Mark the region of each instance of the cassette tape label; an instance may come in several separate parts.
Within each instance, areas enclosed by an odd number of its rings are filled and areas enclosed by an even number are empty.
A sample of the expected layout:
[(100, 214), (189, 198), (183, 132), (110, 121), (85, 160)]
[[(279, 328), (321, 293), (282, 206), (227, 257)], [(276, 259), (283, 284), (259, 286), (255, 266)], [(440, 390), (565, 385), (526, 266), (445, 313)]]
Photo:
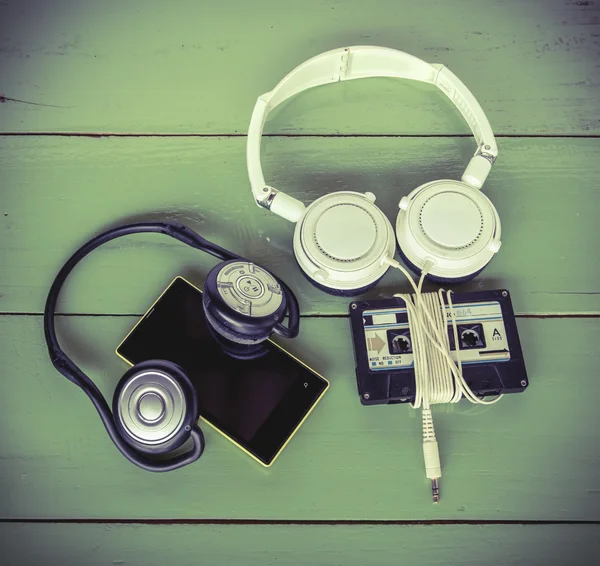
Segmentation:
[[(464, 364), (498, 362), (511, 359), (500, 303), (496, 302), (453, 304), (459, 341), (460, 360)], [(364, 310), (362, 317), (365, 340), (368, 352), (368, 360), (371, 371), (381, 371), (399, 368), (411, 368), (414, 363), (411, 338), (406, 308), (395, 308), (386, 310)], [(446, 317), (448, 325), (448, 334), (452, 357), (457, 359), (450, 307), (446, 306)]]

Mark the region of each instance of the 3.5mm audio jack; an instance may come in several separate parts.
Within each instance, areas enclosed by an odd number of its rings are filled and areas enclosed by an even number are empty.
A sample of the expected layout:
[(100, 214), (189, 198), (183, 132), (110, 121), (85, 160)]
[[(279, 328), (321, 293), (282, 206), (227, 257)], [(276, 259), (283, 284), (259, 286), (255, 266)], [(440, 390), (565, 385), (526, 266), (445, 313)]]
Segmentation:
[(439, 502), (439, 489), (438, 478), (433, 478), (432, 481), (432, 494), (434, 504)]
[(425, 464), (427, 478), (431, 479), (432, 485), (432, 495), (434, 503), (438, 503), (440, 498), (439, 493), (439, 486), (438, 481), (441, 476), (441, 469), (438, 445), (436, 440), (430, 408), (423, 408), (422, 412), (423, 430), (423, 449)]

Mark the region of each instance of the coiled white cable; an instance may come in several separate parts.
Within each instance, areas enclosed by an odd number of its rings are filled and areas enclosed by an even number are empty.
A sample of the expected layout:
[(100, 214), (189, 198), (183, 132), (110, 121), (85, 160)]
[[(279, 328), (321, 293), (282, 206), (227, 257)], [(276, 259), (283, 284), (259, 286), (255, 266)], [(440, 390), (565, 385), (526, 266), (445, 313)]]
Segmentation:
[[(441, 469), (438, 444), (436, 439), (431, 410), (431, 404), (456, 403), (464, 396), (472, 403), (483, 404), (494, 404), (503, 396), (501, 395), (491, 400), (485, 400), (475, 395), (466, 382), (463, 376), (459, 347), (455, 348), (456, 361), (452, 358), (447, 329), (447, 310), (451, 320), (454, 343), (459, 344), (456, 318), (452, 302), (452, 292), (441, 289), (437, 292), (423, 293), (422, 288), (425, 277), (433, 264), (426, 262), (417, 285), (408, 271), (396, 261), (392, 259), (387, 263), (403, 272), (413, 287), (415, 294), (394, 294), (405, 302), (411, 336), (414, 363), (415, 383), (415, 401), (411, 404), (414, 409), (422, 408), (423, 448), (427, 478), (431, 479), (433, 499), (436, 504), (439, 500), (439, 486), (438, 481), (441, 476)], [(448, 306), (448, 310), (444, 300), (444, 293)]]

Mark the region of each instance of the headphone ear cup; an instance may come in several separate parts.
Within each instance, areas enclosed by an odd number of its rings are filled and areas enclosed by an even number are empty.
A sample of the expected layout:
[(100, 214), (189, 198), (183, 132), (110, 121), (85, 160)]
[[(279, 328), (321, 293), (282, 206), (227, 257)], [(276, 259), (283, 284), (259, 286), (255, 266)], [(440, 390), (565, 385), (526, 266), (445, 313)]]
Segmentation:
[(386, 259), (392, 259), (395, 251), (395, 240), (393, 228), (389, 220), (374, 203), (376, 197), (370, 193), (363, 194), (351, 191), (338, 191), (321, 197), (310, 204), (297, 224), (294, 232), (293, 247), (296, 260), (304, 275), (318, 288), (332, 295), (339, 296), (353, 296), (361, 293), (377, 284), (390, 267)]
[[(215, 338), (231, 356), (238, 357), (255, 356), (260, 349), (251, 347), (267, 340), (286, 316), (287, 308), (287, 298), (279, 282), (267, 271), (251, 262), (239, 260), (230, 260), (212, 268), (205, 281), (203, 296), (203, 306), (209, 328)], [(262, 354), (268, 350), (261, 350)]]
[(269, 349), (264, 343), (270, 336), (270, 332), (266, 334), (262, 333), (254, 338), (249, 338), (245, 335), (239, 334), (219, 322), (210, 312), (210, 302), (204, 293), (203, 298), (203, 306), (208, 329), (212, 336), (226, 354), (234, 358), (242, 360), (247, 360), (259, 358), (268, 353)]
[(180, 447), (190, 436), (191, 430), (199, 418), (199, 411), (197, 393), (187, 374), (177, 364), (164, 360), (148, 360), (133, 366), (123, 375), (116, 388), (113, 397), (113, 417), (116, 429), (125, 442), (141, 453), (154, 455), (167, 453)]
[(500, 248), (501, 225), (497, 211), (489, 198), (479, 190), (463, 182), (452, 180), (439, 180), (422, 185), (400, 200), (396, 226), (396, 233), (399, 250), (404, 263), (419, 276), (428, 261), (433, 265), (426, 274), (426, 278), (437, 283), (457, 283), (470, 280), (479, 274), (491, 260)]
[(264, 341), (269, 338), (271, 334), (271, 330), (266, 331), (262, 329), (251, 334), (249, 333), (244, 334), (237, 332), (224, 323), (222, 319), (220, 320), (212, 313), (218, 309), (213, 308), (213, 303), (210, 299), (207, 293), (203, 293), (203, 307), (207, 322), (208, 322), (210, 329), (217, 333), (219, 336), (237, 344), (250, 345), (256, 344)]

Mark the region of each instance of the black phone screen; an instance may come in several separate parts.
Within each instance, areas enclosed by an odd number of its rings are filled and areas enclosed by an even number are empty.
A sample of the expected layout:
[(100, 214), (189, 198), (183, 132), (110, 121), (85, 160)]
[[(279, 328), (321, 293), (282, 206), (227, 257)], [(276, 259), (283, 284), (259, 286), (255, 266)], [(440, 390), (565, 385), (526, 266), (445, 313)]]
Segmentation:
[(269, 466), (328, 387), (328, 382), (271, 342), (267, 354), (255, 360), (237, 360), (225, 354), (211, 336), (204, 315), (201, 291), (179, 276), (171, 284), (153, 306), (138, 323), (117, 349), (117, 353), (133, 364), (150, 359), (164, 359), (178, 364), (189, 376), (197, 391), (201, 416), (265, 465)]

